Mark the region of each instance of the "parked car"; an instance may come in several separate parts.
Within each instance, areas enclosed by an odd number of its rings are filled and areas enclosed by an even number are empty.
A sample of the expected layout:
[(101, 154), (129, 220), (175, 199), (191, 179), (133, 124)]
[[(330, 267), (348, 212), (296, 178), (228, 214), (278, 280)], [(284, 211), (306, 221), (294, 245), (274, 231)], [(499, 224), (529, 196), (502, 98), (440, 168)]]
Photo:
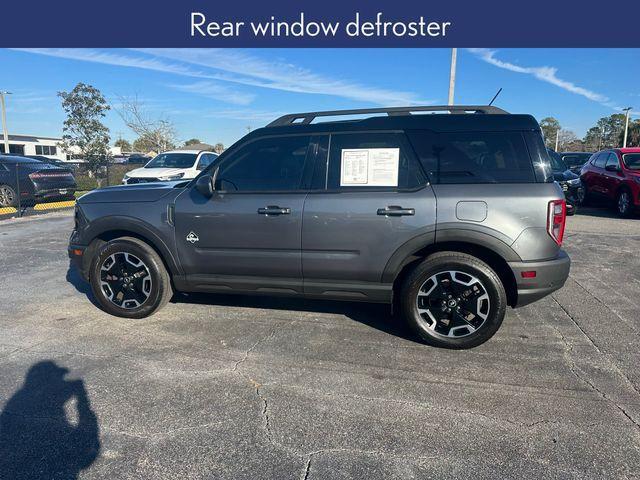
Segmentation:
[(193, 179), (203, 170), (216, 160), (218, 155), (212, 152), (195, 150), (180, 150), (176, 151), (169, 151), (159, 154), (150, 161), (142, 168), (133, 170), (124, 175), (122, 183), (126, 185), (140, 183), (180, 180), (183, 179)]
[[(313, 298), (392, 303), (418, 335), (426, 341), (443, 347), (466, 348), (482, 344), (498, 330), (508, 306), (517, 307), (536, 301), (561, 287), (569, 274), (570, 260), (562, 248), (566, 214), (564, 194), (551, 175), (540, 127), (531, 115), (512, 115), (492, 106), (448, 106), (353, 110), (286, 115), (242, 138), (192, 181), (110, 187), (87, 193), (77, 203), (75, 228), (70, 239), (69, 255), (90, 285), (101, 307), (113, 315), (138, 319), (154, 313), (170, 299), (173, 291), (292, 295)], [(318, 122), (325, 116), (362, 115), (362, 120)], [(413, 111), (452, 112), (457, 114), (410, 115)]]
[(48, 201), (53, 201), (73, 199), (76, 188), (76, 182), (70, 170), (66, 168), (62, 168), (27, 157), (8, 155), (0, 155), (0, 207), (7, 207), (21, 205), (32, 205), (37, 202)]
[(640, 205), (640, 148), (617, 148), (600, 151), (594, 154), (589, 162), (583, 166), (580, 176), (585, 186), (586, 194), (586, 200), (603, 200), (613, 204), (619, 214), (624, 217), (630, 216)]
[(569, 170), (575, 173), (579, 174), (580, 171), (583, 165), (589, 160), (593, 153), (591, 152), (563, 152), (559, 153), (560, 157)]
[(559, 183), (564, 193), (567, 204), (567, 215), (574, 215), (578, 206), (584, 202), (585, 194), (584, 186), (581, 181), (579, 175), (570, 170), (558, 153), (551, 149), (547, 149), (550, 159), (551, 168), (554, 180)]

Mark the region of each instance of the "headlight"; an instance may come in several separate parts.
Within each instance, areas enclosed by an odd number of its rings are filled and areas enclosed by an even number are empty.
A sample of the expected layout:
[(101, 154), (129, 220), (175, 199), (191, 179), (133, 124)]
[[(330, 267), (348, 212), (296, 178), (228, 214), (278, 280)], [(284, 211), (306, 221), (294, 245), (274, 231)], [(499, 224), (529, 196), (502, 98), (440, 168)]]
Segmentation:
[(581, 181), (580, 178), (575, 178), (577, 179), (572, 179), (567, 181), (568, 184), (572, 186), (577, 186), (581, 185)]
[(164, 181), (172, 181), (181, 179), (184, 175), (184, 173), (178, 173), (178, 174), (167, 176), (165, 176), (159, 177), (159, 180)]

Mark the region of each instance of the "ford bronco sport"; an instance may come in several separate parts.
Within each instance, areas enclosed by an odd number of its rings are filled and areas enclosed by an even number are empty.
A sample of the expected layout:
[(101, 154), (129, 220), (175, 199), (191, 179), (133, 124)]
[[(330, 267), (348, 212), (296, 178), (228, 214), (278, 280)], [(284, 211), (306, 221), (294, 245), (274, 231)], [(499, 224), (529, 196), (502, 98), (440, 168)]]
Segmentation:
[[(534, 118), (484, 106), (413, 107), (290, 114), (244, 136), (193, 181), (101, 188), (79, 198), (69, 252), (104, 311), (121, 317), (140, 318), (153, 314), (169, 300), (173, 291), (295, 295), (305, 297), (391, 303), (421, 338), (434, 345), (455, 348), (471, 348), (489, 339), (500, 327), (507, 306), (516, 307), (532, 303), (564, 285), (571, 263), (562, 248), (566, 209), (563, 191), (554, 181), (539, 126)], [(348, 115), (366, 117), (354, 120), (320, 120)]]

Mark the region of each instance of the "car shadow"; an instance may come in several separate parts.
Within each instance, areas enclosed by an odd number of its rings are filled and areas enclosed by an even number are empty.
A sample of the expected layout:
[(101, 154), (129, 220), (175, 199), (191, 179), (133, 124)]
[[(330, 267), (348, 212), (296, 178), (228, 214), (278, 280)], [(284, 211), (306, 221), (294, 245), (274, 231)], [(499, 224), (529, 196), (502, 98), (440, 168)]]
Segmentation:
[[(422, 343), (420, 339), (395, 315), (391, 315), (391, 307), (387, 304), (378, 304), (357, 302), (322, 300), (282, 297), (253, 296), (238, 294), (231, 295), (207, 293), (176, 293), (170, 301), (174, 303), (216, 305), (234, 307), (242, 307), (337, 314), (343, 315), (353, 320), (389, 334), (408, 340)], [(67, 270), (66, 279), (78, 292), (84, 294), (91, 303), (98, 308), (102, 309), (94, 295), (88, 282), (84, 281), (76, 268), (70, 262)]]
[[(619, 214), (611, 207), (607, 205), (602, 205), (594, 206), (591, 205), (587, 206), (579, 206), (575, 216), (589, 216), (599, 218), (607, 218), (616, 219), (621, 218)], [(635, 214), (627, 218), (627, 219), (631, 220), (640, 218), (639, 214)]]
[(64, 377), (70, 372), (49, 359), (33, 364), (27, 373), (23, 384), (6, 403), (0, 415), (0, 478), (40, 480), (49, 479), (74, 480), (98, 458), (101, 448), (97, 416), (92, 409), (83, 381), (79, 379), (68, 380)]
[(394, 336), (415, 342), (423, 343), (420, 340), (398, 316), (392, 314), (390, 305), (359, 302), (321, 300), (285, 297), (252, 296), (241, 294), (230, 295), (209, 293), (178, 293), (173, 296), (171, 303), (198, 304), (234, 307), (244, 307), (264, 309), (322, 313), (343, 315), (355, 321)]
[(66, 281), (70, 284), (80, 293), (86, 296), (89, 301), (96, 307), (100, 308), (98, 303), (93, 294), (90, 284), (83, 279), (79, 272), (77, 268), (76, 269), (70, 261), (68, 267), (66, 274)]

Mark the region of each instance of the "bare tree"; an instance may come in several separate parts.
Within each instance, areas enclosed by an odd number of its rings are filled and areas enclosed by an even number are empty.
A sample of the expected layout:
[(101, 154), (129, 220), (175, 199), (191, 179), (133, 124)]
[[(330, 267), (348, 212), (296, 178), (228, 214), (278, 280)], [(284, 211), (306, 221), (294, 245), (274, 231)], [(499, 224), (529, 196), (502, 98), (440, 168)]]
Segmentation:
[(176, 133), (174, 125), (171, 121), (165, 118), (152, 118), (145, 109), (144, 104), (135, 96), (132, 98), (120, 98), (121, 106), (117, 110), (123, 121), (138, 137), (137, 143), (145, 145), (148, 149), (158, 152), (166, 151), (175, 147), (176, 139)]
[(558, 145), (559, 151), (564, 151), (568, 150), (568, 145), (574, 145), (578, 141), (577, 137), (573, 131), (562, 129), (560, 129), (558, 133)]

